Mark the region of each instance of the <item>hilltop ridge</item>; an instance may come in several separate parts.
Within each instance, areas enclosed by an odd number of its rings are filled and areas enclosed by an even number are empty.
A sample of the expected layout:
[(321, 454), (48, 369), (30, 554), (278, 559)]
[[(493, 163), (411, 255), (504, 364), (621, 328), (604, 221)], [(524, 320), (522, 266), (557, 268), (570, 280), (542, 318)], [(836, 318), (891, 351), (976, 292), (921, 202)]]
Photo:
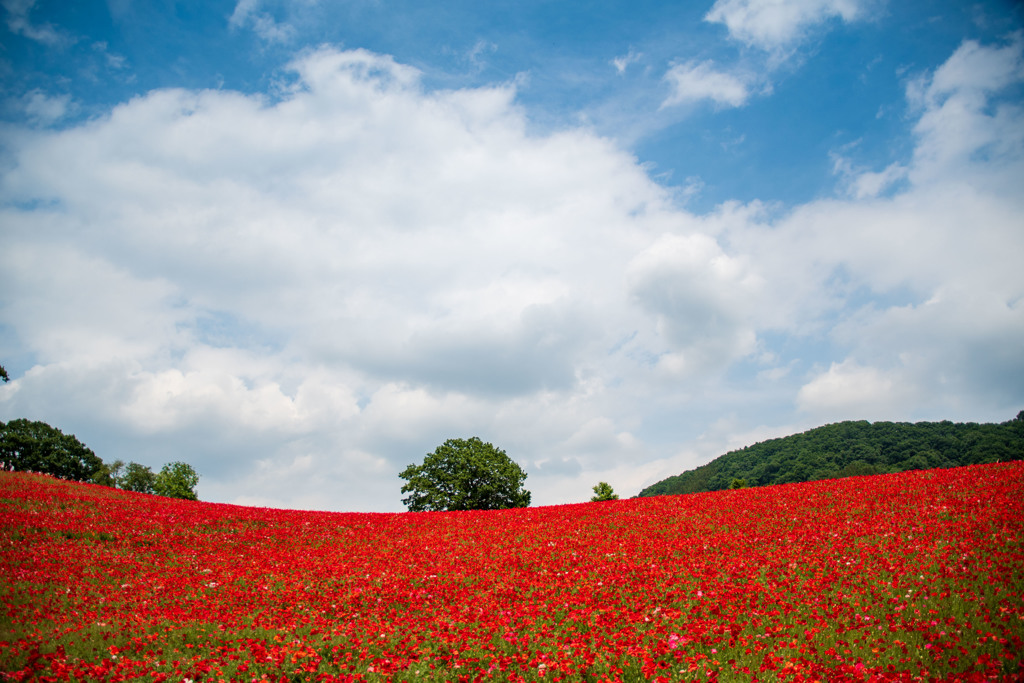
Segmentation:
[(736, 479), (746, 486), (760, 486), (923, 469), (941, 468), (1024, 459), (1024, 410), (1012, 420), (997, 424), (988, 423), (920, 422), (915, 423), (850, 421), (829, 424), (789, 436), (768, 440), (726, 453), (706, 464), (660, 481), (643, 489), (637, 497), (692, 493), (727, 489)]

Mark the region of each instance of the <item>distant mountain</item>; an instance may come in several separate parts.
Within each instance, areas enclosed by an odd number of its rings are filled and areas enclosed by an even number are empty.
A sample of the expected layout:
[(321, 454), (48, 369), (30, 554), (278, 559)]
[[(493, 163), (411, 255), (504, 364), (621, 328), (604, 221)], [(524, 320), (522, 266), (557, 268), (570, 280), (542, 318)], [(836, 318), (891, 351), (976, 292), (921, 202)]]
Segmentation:
[(849, 421), (827, 425), (786, 437), (768, 440), (725, 454), (702, 466), (658, 482), (642, 490), (637, 496), (644, 497), (721, 490), (733, 485), (760, 486), (920, 469), (944, 468), (965, 465), (1024, 459), (1024, 410), (1015, 419), (998, 424), (954, 423), (949, 421), (908, 423)]

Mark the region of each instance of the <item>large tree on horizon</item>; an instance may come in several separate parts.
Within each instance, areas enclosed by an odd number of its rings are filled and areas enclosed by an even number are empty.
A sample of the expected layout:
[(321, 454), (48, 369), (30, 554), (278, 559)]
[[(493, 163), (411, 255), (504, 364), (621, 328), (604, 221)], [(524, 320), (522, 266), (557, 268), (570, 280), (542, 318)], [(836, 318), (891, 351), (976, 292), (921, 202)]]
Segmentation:
[(532, 495), (522, 486), (528, 474), (503, 451), (477, 437), (466, 439), (449, 439), (427, 456), (421, 465), (410, 464), (399, 476), (407, 481), (400, 491), (411, 495), (401, 500), (410, 511), (449, 510), (481, 510), (528, 507)]

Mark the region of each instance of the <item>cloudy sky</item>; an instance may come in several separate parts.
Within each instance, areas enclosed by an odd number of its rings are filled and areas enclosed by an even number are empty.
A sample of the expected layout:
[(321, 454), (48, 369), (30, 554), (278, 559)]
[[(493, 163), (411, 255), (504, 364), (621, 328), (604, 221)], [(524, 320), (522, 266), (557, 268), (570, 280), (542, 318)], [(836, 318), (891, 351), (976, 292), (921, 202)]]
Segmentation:
[(0, 0), (0, 360), (13, 380), (0, 388), (0, 419), (37, 418), (74, 434), (103, 457), (153, 465), (184, 459), (200, 471), (203, 500), (295, 508), (364, 511), (402, 511), (399, 472), (448, 438), (478, 436), (503, 448), (526, 469), (535, 506), (583, 501), (600, 480), (625, 496), (731, 449), (843, 419), (1005, 422), (1024, 408), (1024, 23), (1019, 3), (1004, 1), (793, 0), (424, 2), (391, 0)]

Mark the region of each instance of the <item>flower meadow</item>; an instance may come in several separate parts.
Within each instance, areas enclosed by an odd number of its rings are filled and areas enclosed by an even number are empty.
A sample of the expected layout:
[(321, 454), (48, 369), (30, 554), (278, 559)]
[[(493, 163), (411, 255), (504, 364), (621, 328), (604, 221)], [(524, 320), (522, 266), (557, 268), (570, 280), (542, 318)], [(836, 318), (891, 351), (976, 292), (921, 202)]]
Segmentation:
[(161, 681), (1024, 681), (1024, 463), (1015, 462), (719, 492), (498, 511), (383, 514), (302, 512), (189, 502), (18, 473), (0, 473), (0, 596), (0, 681)]

